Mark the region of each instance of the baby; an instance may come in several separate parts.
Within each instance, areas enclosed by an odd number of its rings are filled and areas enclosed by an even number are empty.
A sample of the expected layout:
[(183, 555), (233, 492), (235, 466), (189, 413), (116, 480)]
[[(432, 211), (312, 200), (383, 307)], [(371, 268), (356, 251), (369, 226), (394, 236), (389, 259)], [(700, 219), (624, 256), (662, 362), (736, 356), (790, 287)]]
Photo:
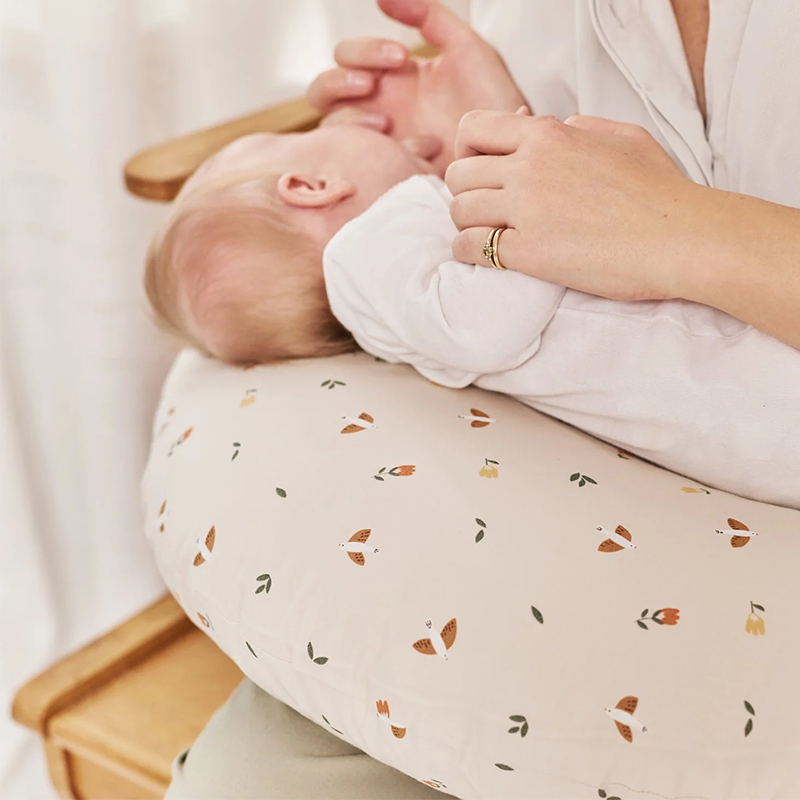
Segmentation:
[(774, 503), (800, 508), (800, 353), (712, 308), (681, 301), (621, 302), (584, 294), (517, 273), (461, 264), (452, 259), (451, 244), (456, 231), (449, 214), (451, 195), (429, 165), (396, 142), (366, 128), (335, 126), (290, 136), (253, 135), (232, 144), (201, 167), (183, 189), (165, 232), (154, 243), (148, 260), (146, 284), (151, 303), (163, 323), (204, 352), (228, 361), (260, 361), (328, 355), (359, 347), (390, 362), (408, 363), (427, 378), (448, 387), (476, 386), (503, 393), (651, 461), (718, 488)]
[(149, 247), (144, 285), (159, 324), (182, 341), (213, 357), (232, 362), (267, 362), (281, 359), (330, 355), (356, 349), (352, 337), (333, 315), (327, 298), (322, 269), (323, 249), (345, 223), (358, 217), (386, 191), (413, 175), (433, 173), (433, 167), (400, 143), (366, 128), (351, 126), (329, 126), (308, 133), (287, 135), (253, 134), (237, 140), (206, 161), (185, 184), (175, 201), (166, 224)]

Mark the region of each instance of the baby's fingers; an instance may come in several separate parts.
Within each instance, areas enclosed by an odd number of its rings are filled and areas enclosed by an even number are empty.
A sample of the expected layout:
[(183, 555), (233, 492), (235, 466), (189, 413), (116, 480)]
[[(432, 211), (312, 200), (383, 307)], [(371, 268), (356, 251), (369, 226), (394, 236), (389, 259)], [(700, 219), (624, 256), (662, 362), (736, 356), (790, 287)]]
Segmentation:
[(364, 69), (392, 69), (402, 66), (408, 58), (408, 49), (400, 43), (392, 40), (370, 37), (358, 37), (344, 40), (338, 43), (335, 49), (334, 57), (339, 66), (347, 68)]

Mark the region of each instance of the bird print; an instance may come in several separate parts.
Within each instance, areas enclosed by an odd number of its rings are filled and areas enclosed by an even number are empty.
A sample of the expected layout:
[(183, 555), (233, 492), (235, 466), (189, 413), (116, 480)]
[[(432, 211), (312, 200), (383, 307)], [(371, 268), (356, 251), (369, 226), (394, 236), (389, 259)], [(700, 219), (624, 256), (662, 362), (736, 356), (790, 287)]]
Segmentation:
[(623, 525), (618, 525), (612, 533), (600, 525), (595, 529), (608, 537), (598, 547), (598, 551), (604, 553), (612, 553), (621, 551), (627, 549), (631, 550), (637, 548), (632, 542), (632, 538), (630, 533)]
[(393, 735), (398, 739), (404, 738), (406, 734), (406, 727), (397, 725), (392, 722), (391, 723), (389, 706), (387, 701), (378, 700), (376, 703), (378, 717), (389, 723)]
[(470, 420), (470, 427), (477, 428), (485, 427), (497, 421), (496, 419), (489, 417), (489, 415), (478, 409), (472, 408), (469, 415), (458, 415), (459, 420), (460, 419)]
[(362, 529), (353, 534), (347, 542), (337, 545), (346, 551), (350, 559), (356, 564), (360, 566), (365, 566), (365, 561), (364, 553), (369, 553), (378, 554), (379, 548), (366, 547), (366, 543), (369, 538), (371, 533), (371, 529)]
[(156, 523), (159, 527), (159, 532), (163, 533), (165, 529), (165, 523), (169, 516), (169, 511), (166, 509), (167, 503), (166, 499), (162, 504), (160, 508), (158, 516), (157, 515)]
[(751, 538), (759, 534), (752, 531), (743, 523), (733, 518), (728, 518), (727, 522), (730, 528), (715, 531), (718, 535), (731, 535), (731, 547), (736, 548), (740, 548), (748, 544)]
[(196, 540), (201, 550), (196, 555), (193, 562), (193, 566), (199, 566), (211, 559), (215, 543), (215, 526), (212, 526), (203, 540), (199, 539)]
[(647, 732), (647, 727), (641, 724), (633, 715), (635, 713), (638, 703), (638, 697), (626, 696), (619, 701), (615, 708), (604, 708), (605, 713), (613, 719), (620, 734), (627, 742), (632, 743), (633, 739), (632, 727), (642, 732)]
[(348, 423), (339, 433), (346, 434), (360, 432), (364, 430), (373, 430), (377, 428), (377, 424), (375, 426), (373, 417), (365, 412), (363, 412), (356, 418), (346, 416), (342, 416), (341, 419)]
[(447, 651), (451, 648), (456, 638), (457, 630), (457, 623), (454, 617), (443, 627), (440, 633), (436, 633), (433, 629), (433, 624), (431, 619), (425, 620), (425, 625), (431, 634), (429, 637), (420, 639), (412, 644), (415, 650), (420, 653), (430, 655), (438, 655), (448, 661), (448, 655)]

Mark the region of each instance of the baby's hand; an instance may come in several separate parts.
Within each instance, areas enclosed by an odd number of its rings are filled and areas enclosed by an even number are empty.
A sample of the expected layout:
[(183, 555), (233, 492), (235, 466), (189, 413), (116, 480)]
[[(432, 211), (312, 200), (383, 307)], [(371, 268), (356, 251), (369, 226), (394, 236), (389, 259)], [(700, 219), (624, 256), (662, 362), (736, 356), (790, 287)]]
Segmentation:
[(399, 140), (424, 135), (436, 137), (443, 145), (433, 162), (442, 174), (453, 158), (453, 147), (459, 121), (464, 114), (475, 109), (513, 111), (525, 104), (525, 100), (496, 51), (455, 14), (436, 0), (377, 0), (383, 11), (390, 17), (418, 29), (426, 41), (440, 49), (435, 59), (411, 59), (403, 45), (382, 40), (359, 39), (341, 42), (335, 53), (340, 68), (319, 76), (309, 89), (309, 101), (326, 114), (332, 112), (327, 121), (367, 124), (386, 131)]

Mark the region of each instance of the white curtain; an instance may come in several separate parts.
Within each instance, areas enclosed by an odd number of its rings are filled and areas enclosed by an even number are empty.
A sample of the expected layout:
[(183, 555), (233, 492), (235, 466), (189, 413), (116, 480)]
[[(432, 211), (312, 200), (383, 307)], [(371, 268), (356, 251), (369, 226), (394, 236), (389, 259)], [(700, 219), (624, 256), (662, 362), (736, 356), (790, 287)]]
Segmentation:
[[(310, 79), (330, 65), (333, 45), (341, 36), (374, 33), (415, 41), (415, 35), (384, 20), (372, 0), (0, 0), (0, 482), (0, 799), (51, 797), (38, 742), (12, 723), (6, 712), (15, 688), (52, 661), (121, 621), (159, 595), (162, 587), (143, 537), (138, 485), (147, 452), (150, 423), (161, 382), (173, 356), (150, 325), (140, 284), (144, 249), (163, 208), (126, 196), (121, 177), (122, 162), (142, 147), (301, 93)], [(468, 0), (452, 0), (449, 4), (464, 11)]]

